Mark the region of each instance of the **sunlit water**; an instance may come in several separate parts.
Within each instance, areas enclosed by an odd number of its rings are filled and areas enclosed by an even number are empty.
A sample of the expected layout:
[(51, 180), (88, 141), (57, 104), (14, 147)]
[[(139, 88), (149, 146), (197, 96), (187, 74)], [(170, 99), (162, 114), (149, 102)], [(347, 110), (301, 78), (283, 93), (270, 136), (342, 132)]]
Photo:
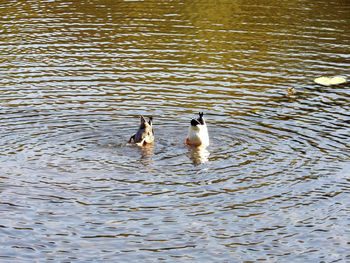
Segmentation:
[[(9, 0), (0, 2), (0, 75), (0, 262), (44, 262), (52, 260), (62, 262), (231, 262), (254, 261), (281, 262), (315, 262), (350, 261), (350, 201), (350, 91), (349, 84), (324, 88), (314, 83), (313, 79), (320, 76), (350, 75), (350, 1), (293, 0), (283, 1), (115, 1), (109, 0), (65, 1)], [(189, 122), (200, 110), (205, 112), (211, 143), (207, 149), (199, 151), (184, 146)], [(140, 114), (154, 117), (156, 140), (154, 146), (140, 148), (126, 143), (137, 128)], [(287, 97), (287, 88), (295, 88), (296, 94)]]

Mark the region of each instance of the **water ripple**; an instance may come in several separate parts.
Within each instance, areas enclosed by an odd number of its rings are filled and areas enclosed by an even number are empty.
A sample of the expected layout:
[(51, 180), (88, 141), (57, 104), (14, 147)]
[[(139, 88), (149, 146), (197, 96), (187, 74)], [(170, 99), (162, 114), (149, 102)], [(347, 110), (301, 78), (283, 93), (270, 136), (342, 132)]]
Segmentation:
[[(78, 1), (10, 1), (0, 7), (2, 36), (0, 46), (2, 72), (0, 80), (0, 195), (0, 238), (3, 261), (27, 261), (29, 257), (37, 260), (82, 261), (158, 261), (213, 262), (219, 258), (230, 262), (253, 261), (343, 261), (349, 259), (347, 232), (349, 227), (347, 198), (350, 192), (349, 170), (350, 144), (349, 91), (347, 83), (334, 87), (321, 87), (312, 82), (316, 76), (349, 75), (348, 4), (329, 1), (321, 5), (309, 1), (281, 2), (278, 7), (267, 1), (259, 3), (234, 1), (213, 3), (200, 1), (185, 2), (119, 1), (110, 2), (95, 0), (82, 4)], [(198, 150), (185, 147), (188, 122), (200, 111), (205, 111), (211, 143), (206, 150)], [(126, 142), (137, 129), (140, 114), (154, 117), (156, 140), (154, 146), (139, 148)], [(286, 89), (292, 86), (297, 92), (288, 97)]]

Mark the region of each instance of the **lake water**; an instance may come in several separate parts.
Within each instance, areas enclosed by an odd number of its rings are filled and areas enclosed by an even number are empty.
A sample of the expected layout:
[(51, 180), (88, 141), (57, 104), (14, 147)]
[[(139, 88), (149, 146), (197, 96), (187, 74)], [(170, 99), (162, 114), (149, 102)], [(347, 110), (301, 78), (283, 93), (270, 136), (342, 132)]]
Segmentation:
[[(83, 1), (43, 0), (9, 0), (0, 2), (0, 93), (0, 262), (191, 262), (340, 262), (350, 261), (350, 83), (324, 88), (312, 82), (316, 77), (340, 75), (350, 77), (350, 2), (346, 0), (311, 0), (153, 1), (87, 0)], [(184, 146), (189, 122), (200, 111), (204, 111), (212, 143), (207, 149), (198, 151)], [(126, 143), (138, 128), (140, 115), (153, 116), (156, 138), (154, 146), (142, 148)], [(295, 94), (288, 95), (287, 88), (295, 88)]]

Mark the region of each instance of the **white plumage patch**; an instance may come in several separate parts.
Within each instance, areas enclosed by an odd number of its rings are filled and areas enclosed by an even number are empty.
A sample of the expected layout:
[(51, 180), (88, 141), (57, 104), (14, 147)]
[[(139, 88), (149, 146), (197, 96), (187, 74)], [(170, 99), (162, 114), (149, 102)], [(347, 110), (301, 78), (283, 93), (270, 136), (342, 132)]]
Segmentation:
[(204, 124), (205, 125), (200, 125), (194, 126), (190, 125), (189, 127), (187, 140), (187, 144), (189, 145), (207, 147), (209, 144), (209, 138), (207, 126)]

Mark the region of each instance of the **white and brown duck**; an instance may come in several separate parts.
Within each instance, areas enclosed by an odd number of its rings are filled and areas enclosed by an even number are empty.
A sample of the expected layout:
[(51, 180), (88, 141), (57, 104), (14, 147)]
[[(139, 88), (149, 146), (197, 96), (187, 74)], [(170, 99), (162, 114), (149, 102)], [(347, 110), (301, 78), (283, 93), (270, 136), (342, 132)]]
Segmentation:
[(192, 119), (188, 130), (188, 135), (186, 141), (186, 145), (190, 146), (205, 147), (209, 146), (209, 136), (207, 126), (203, 116), (203, 112), (199, 112), (199, 117), (196, 119)]
[(151, 116), (148, 121), (148, 123), (143, 116), (140, 116), (140, 120), (141, 122), (138, 130), (134, 135), (130, 137), (129, 142), (130, 143), (134, 142), (135, 143), (140, 146), (143, 146), (147, 144), (152, 144), (154, 141), (154, 133), (152, 120), (154, 119)]

